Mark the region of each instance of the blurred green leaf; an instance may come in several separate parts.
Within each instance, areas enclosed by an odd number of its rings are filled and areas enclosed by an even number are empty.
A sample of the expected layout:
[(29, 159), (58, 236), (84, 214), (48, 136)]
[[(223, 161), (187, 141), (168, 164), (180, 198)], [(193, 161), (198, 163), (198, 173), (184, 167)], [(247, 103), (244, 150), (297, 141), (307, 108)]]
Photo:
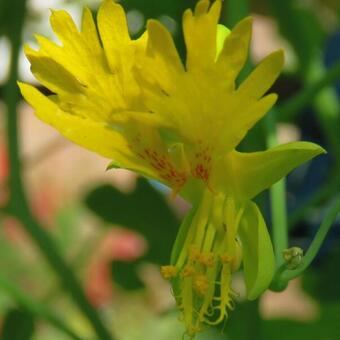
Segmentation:
[(142, 1), (138, 0), (122, 0), (121, 2), (124, 7), (127, 11), (132, 10), (137, 10), (144, 14), (146, 19), (153, 18), (158, 18), (163, 15), (167, 15), (171, 17), (178, 22), (179, 22), (185, 9), (192, 7), (197, 3), (197, 0), (176, 1), (168, 0), (161, 0), (163, 1), (155, 0), (146, 0)]
[(244, 18), (249, 15), (249, 5), (250, 7), (248, 0), (229, 0), (223, 3), (223, 4), (221, 16), (221, 21), (229, 28), (233, 28), (238, 22)]
[(142, 288), (145, 286), (139, 278), (137, 273), (137, 269), (138, 263), (134, 262), (113, 261), (112, 265), (112, 272), (114, 280), (117, 283), (122, 287), (129, 290), (133, 290), (137, 289)]
[(314, 13), (306, 7), (304, 9), (298, 2), (291, 0), (280, 1), (274, 0), (267, 0), (268, 4), (272, 10), (275, 17), (279, 24), (280, 30), (282, 34), (292, 45), (297, 55), (300, 65), (300, 69), (303, 74), (307, 72), (316, 54), (322, 46), (325, 36), (322, 28)]
[(1, 339), (4, 340), (27, 340), (31, 339), (34, 332), (34, 320), (32, 315), (22, 310), (16, 309), (11, 309), (7, 314), (4, 321)]
[(258, 306), (258, 300), (253, 300), (255, 301), (236, 302), (234, 310), (230, 312), (230, 316), (225, 325), (224, 330), (225, 335), (225, 339), (236, 340), (244, 340), (255, 339), (253, 340), (267, 339), (261, 337), (261, 320), (259, 315)]
[(290, 320), (272, 320), (263, 322), (263, 339), (288, 340), (302, 339), (315, 340), (339, 340), (340, 335), (339, 326), (340, 304), (336, 303), (337, 304), (326, 304), (322, 305), (321, 316), (314, 321), (308, 322), (301, 322)]
[[(175, 29), (172, 32), (173, 36), (181, 57), (184, 57), (185, 48), (182, 30), (182, 16), (185, 10), (191, 7), (192, 9), (198, 0), (187, 0), (183, 1), (181, 0), (177, 1), (167, 0), (146, 0), (142, 1), (138, 0), (122, 0), (121, 2), (123, 6), (127, 12), (133, 10), (140, 12), (144, 16), (145, 22), (149, 19), (157, 19), (161, 20), (163, 24), (167, 25), (169, 23), (173, 20), (175, 25), (171, 25)], [(142, 28), (144, 31), (146, 24)]]
[(213, 328), (210, 328), (201, 333), (198, 333), (198, 334), (195, 339), (200, 340), (227, 340), (230, 338), (225, 336), (227, 335), (222, 332), (222, 331), (215, 327), (211, 327)]
[(59, 246), (63, 253), (66, 253), (74, 244), (75, 239), (77, 239), (77, 231), (79, 231), (75, 227), (79, 218), (79, 210), (74, 205), (70, 207), (63, 207), (62, 209), (58, 210), (55, 217), (55, 221), (56, 227), (53, 231)]
[(230, 313), (230, 317), (224, 327), (224, 339), (229, 340), (247, 340), (251, 339), (258, 340), (300, 340), (304, 339), (313, 340), (340, 340), (339, 323), (340, 303), (329, 303), (321, 305), (320, 314), (315, 320), (304, 322), (300, 321), (283, 319), (261, 320), (258, 311), (257, 301), (251, 302), (237, 303), (235, 309)]
[(19, 34), (19, 32), (21, 29), (20, 25), (18, 25), (18, 22), (21, 22), (26, 12), (26, 1), (22, 0), (16, 0), (8, 1), (2, 0), (0, 3), (0, 35), (4, 34), (8, 35), (9, 38), (13, 39), (14, 36)]
[(319, 266), (314, 266), (304, 273), (303, 278), (303, 289), (319, 301), (324, 302), (331, 302), (338, 301), (340, 304), (340, 294), (339, 285), (340, 279), (339, 262), (340, 250), (340, 246), (338, 243), (337, 247), (334, 247), (334, 251), (325, 258)]
[(170, 254), (177, 232), (179, 222), (174, 213), (170, 208), (163, 195), (156, 190), (144, 179), (138, 179), (136, 187), (133, 192), (126, 194), (121, 192), (110, 185), (104, 185), (95, 189), (89, 193), (85, 200), (88, 207), (95, 213), (109, 223), (122, 226), (138, 232), (144, 236), (148, 242), (149, 247), (145, 259), (158, 264), (165, 264), (169, 263)]

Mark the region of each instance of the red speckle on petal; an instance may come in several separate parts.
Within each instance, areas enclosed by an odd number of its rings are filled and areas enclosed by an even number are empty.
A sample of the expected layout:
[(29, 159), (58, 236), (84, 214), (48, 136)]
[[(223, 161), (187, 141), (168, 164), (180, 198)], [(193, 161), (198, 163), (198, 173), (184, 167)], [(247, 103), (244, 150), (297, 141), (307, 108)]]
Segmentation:
[(140, 145), (141, 139), (140, 137), (136, 138), (131, 139), (133, 143), (128, 145), (132, 152), (134, 153), (142, 160), (150, 166), (155, 169), (159, 176), (171, 186), (178, 188), (182, 186), (186, 182), (187, 178), (187, 174), (181, 171), (176, 169), (173, 165), (166, 151), (159, 151), (150, 147), (145, 147)]

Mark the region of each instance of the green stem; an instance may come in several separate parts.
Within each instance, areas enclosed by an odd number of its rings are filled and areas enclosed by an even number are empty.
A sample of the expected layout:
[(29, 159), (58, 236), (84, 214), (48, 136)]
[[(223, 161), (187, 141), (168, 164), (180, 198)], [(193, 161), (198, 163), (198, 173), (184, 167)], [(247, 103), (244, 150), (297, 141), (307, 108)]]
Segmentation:
[(26, 310), (31, 314), (40, 318), (48, 322), (52, 325), (66, 334), (71, 338), (77, 340), (81, 340), (81, 338), (70, 329), (66, 324), (43, 305), (36, 302), (26, 295), (12, 282), (8, 280), (0, 274), (0, 289), (4, 291), (14, 299), (20, 306)]
[[(21, 205), (16, 204), (19, 199), (16, 198), (24, 195), (21, 182), (20, 169), (20, 160), (18, 151), (19, 149), (19, 142), (17, 136), (17, 128), (18, 122), (16, 110), (16, 107), (20, 97), (18, 91), (16, 83), (18, 76), (18, 59), (21, 42), (21, 35), (24, 18), (25, 8), (25, 1), (20, 1), (18, 0), (12, 5), (18, 9), (17, 16), (12, 15), (12, 18), (15, 18), (16, 25), (12, 24), (14, 26), (8, 28), (11, 45), (11, 52), (10, 75), (9, 79), (4, 87), (4, 100), (7, 107), (7, 126), (8, 148), (8, 154), (10, 167), (9, 182), (9, 187), (11, 191), (11, 199), (9, 205), (9, 210), (12, 206), (18, 210), (21, 209)], [(8, 15), (11, 16), (11, 12)]]
[[(270, 188), (270, 200), (271, 212), (274, 250), (277, 264), (279, 267), (283, 262), (282, 251), (288, 247), (287, 217), (286, 198), (285, 183), (285, 179), (282, 179)], [(273, 110), (266, 115), (265, 120), (267, 133), (266, 140), (268, 149), (275, 146), (278, 144), (277, 138), (276, 123), (276, 111)]]
[(10, 191), (10, 201), (9, 206), (10, 212), (22, 221), (23, 225), (51, 266), (58, 275), (64, 287), (67, 289), (75, 303), (87, 318), (98, 336), (102, 340), (113, 339), (102, 323), (96, 311), (89, 303), (82, 288), (74, 274), (72, 269), (65, 263), (56, 246), (52, 238), (36, 220), (32, 214), (28, 205), (22, 182), (21, 171), (21, 161), (19, 155), (18, 120), (16, 109), (20, 97), (16, 83), (18, 76), (18, 59), (21, 42), (21, 36), (25, 11), (25, 1), (18, 0), (8, 5), (15, 9), (10, 23), (12, 27), (8, 29), (12, 50), (12, 56), (10, 68), (10, 77), (4, 88), (4, 98), (7, 105), (7, 129), (8, 149), (10, 169), (9, 183)]
[(338, 199), (334, 205), (330, 208), (327, 214), (315, 236), (308, 250), (303, 258), (303, 262), (297, 269), (291, 270), (287, 269), (283, 271), (279, 277), (279, 281), (284, 282), (288, 282), (293, 279), (299, 276), (307, 269), (314, 259), (318, 253), (325, 239), (328, 232), (337, 216), (340, 212), (340, 199)]

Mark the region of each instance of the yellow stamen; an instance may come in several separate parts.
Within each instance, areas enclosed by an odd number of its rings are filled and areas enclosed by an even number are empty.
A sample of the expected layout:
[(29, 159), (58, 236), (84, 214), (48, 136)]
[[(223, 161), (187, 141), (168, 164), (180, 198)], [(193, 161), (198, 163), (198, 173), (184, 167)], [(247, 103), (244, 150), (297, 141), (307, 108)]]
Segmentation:
[(197, 247), (193, 246), (192, 246), (189, 251), (190, 255), (189, 257), (190, 261), (198, 261), (200, 258), (200, 253)]
[(204, 295), (207, 291), (209, 287), (209, 283), (208, 279), (205, 275), (201, 274), (198, 275), (194, 277), (194, 287), (197, 292), (202, 295)]
[(225, 264), (232, 263), (235, 259), (235, 257), (233, 256), (228, 255), (227, 253), (220, 255), (220, 259), (223, 264)]
[(173, 278), (176, 277), (177, 273), (177, 271), (176, 267), (171, 265), (166, 265), (168, 266), (162, 266), (161, 269), (161, 275), (162, 275), (164, 279), (168, 280)]
[(211, 252), (206, 254), (201, 254), (199, 258), (199, 263), (206, 267), (212, 267), (214, 265), (215, 259), (214, 254)]
[[(214, 215), (212, 203), (216, 198), (207, 190), (188, 230), (188, 234), (175, 265), (178, 270), (176, 278), (172, 281), (178, 305), (182, 312), (183, 320), (186, 326), (187, 334), (191, 336), (202, 329), (204, 324), (216, 324), (228, 318), (228, 311), (233, 309), (233, 300), (234, 295), (230, 285), (232, 274), (239, 266), (242, 256), (241, 245), (237, 240), (237, 229), (239, 222), (239, 211), (232, 199), (224, 198), (224, 203), (221, 195), (217, 199), (220, 204), (219, 210)], [(222, 228), (227, 222), (229, 227)]]
[(195, 270), (193, 266), (188, 266), (190, 265), (186, 266), (182, 272), (181, 271), (181, 276), (184, 277), (189, 277), (193, 275), (194, 273), (195, 275)]

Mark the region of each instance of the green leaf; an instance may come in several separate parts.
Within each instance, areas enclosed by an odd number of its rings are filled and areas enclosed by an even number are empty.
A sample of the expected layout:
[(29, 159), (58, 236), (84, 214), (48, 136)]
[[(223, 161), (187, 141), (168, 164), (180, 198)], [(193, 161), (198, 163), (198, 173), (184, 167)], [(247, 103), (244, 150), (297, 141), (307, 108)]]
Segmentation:
[(213, 328), (208, 328), (208, 329), (203, 331), (202, 333), (198, 333), (195, 337), (195, 339), (200, 340), (224, 340), (228, 339), (221, 331), (215, 327), (211, 327)]
[(2, 330), (2, 334), (1, 339), (4, 340), (28, 340), (32, 338), (34, 331), (34, 320), (32, 315), (22, 310), (16, 309), (12, 309), (6, 314)]
[[(177, 25), (174, 34), (174, 39), (181, 56), (184, 56), (185, 47), (182, 30), (182, 17), (185, 10), (189, 8), (194, 6), (197, 2), (197, 0), (174, 1), (172, 0), (146, 0), (142, 1), (138, 0), (121, 0), (121, 4), (127, 12), (131, 10), (137, 11), (141, 13), (144, 17), (146, 22), (149, 19), (161, 19), (167, 17), (172, 19)], [(144, 30), (145, 25), (143, 25)]]
[(99, 216), (109, 223), (122, 226), (138, 232), (144, 236), (148, 242), (148, 251), (145, 258), (150, 261), (159, 264), (165, 264), (169, 263), (170, 253), (177, 233), (179, 222), (174, 213), (170, 208), (163, 195), (156, 190), (144, 179), (138, 179), (136, 187), (133, 192), (126, 194), (121, 192), (110, 185), (104, 185), (95, 189), (89, 193), (85, 200), (88, 207)]
[(74, 227), (78, 225), (80, 209), (76, 206), (68, 206), (58, 210), (55, 216), (55, 223), (56, 227), (53, 231), (54, 236), (58, 244), (60, 249), (63, 253), (67, 253), (74, 245), (75, 240), (79, 237), (77, 228)]
[(131, 262), (116, 261), (112, 262), (112, 274), (115, 282), (122, 287), (128, 290), (132, 290), (139, 289), (144, 287), (144, 285), (138, 276), (137, 271), (137, 263)]
[(315, 340), (339, 340), (339, 327), (340, 303), (333, 303), (331, 304), (324, 304), (321, 309), (320, 316), (314, 320), (309, 322), (301, 322), (290, 320), (277, 320), (263, 321), (262, 330), (263, 339), (288, 340), (302, 339)]
[(275, 260), (271, 240), (264, 220), (260, 211), (255, 203), (249, 202), (245, 208), (244, 214), (239, 229), (239, 234), (243, 248), (243, 263), (246, 287), (247, 289), (247, 296), (250, 301), (258, 297), (271, 283), (275, 269)]
[(313, 266), (309, 267), (309, 269), (305, 271), (302, 277), (302, 282), (304, 290), (308, 292), (312, 297), (317, 299), (323, 302), (332, 302), (335, 300), (340, 301), (340, 292), (339, 288), (340, 276), (339, 265), (340, 249), (340, 245), (338, 242), (333, 248), (331, 252), (326, 255), (318, 266)]
[(280, 28), (282, 34), (291, 44), (295, 50), (300, 64), (300, 70), (304, 73), (308, 70), (315, 55), (322, 46), (325, 36), (322, 28), (314, 13), (306, 8), (302, 8), (297, 1), (291, 0), (280, 1), (274, 0), (266, 0), (272, 9)]
[(224, 328), (225, 335), (224, 339), (233, 340), (267, 340), (267, 338), (263, 338), (260, 336), (261, 332), (261, 319), (259, 313), (259, 309), (258, 307), (259, 303), (258, 299), (253, 301), (247, 301), (239, 302), (234, 310), (230, 314), (230, 319), (228, 319), (225, 329)]
[(147, 19), (153, 18), (157, 18), (163, 15), (167, 15), (172, 17), (178, 22), (180, 22), (183, 12), (188, 8), (194, 5), (198, 0), (188, 0), (184, 2), (180, 1), (164, 0), (160, 1), (154, 0), (146, 0), (142, 1), (138, 0), (122, 0), (121, 2), (126, 11), (132, 10), (136, 10), (144, 14)]

